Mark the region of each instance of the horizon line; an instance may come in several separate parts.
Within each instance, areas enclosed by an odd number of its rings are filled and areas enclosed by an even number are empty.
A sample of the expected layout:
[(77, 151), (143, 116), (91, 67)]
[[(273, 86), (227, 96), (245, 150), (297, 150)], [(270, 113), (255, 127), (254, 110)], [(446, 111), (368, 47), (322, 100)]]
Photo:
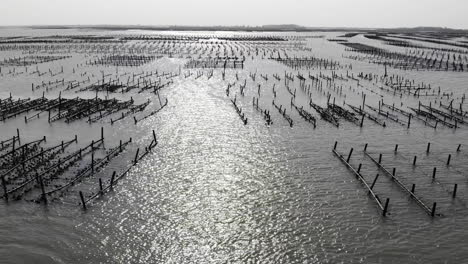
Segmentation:
[(428, 30), (435, 31), (439, 30), (444, 31), (467, 31), (468, 29), (460, 28), (454, 28), (438, 26), (425, 26), (403, 27), (367, 27), (327, 26), (305, 26), (293, 24), (278, 24), (256, 25), (175, 25), (159, 25), (137, 24), (35, 24), (31, 25), (0, 25), (0, 28), (33, 28), (31, 29), (40, 28), (78, 28), (119, 28), (124, 30), (135, 29), (141, 29), (146, 30), (150, 29), (161, 30), (169, 30), (173, 29), (182, 30), (208, 30), (210, 29), (222, 31), (241, 29), (255, 31), (258, 29), (262, 29), (258, 31), (303, 31), (326, 30), (335, 30), (333, 31), (341, 30), (345, 31), (354, 30)]

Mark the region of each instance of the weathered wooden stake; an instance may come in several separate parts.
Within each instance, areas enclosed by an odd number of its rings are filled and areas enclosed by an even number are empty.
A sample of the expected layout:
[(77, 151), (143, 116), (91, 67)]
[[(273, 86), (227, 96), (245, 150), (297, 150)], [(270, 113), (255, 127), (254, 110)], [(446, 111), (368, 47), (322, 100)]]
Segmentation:
[(372, 190), (375, 185), (377, 180), (379, 176), (379, 174), (377, 174), (373, 181), (371, 186), (370, 189)]
[(437, 203), (435, 202), (434, 201), (431, 213), (431, 216), (434, 217), (435, 215), (436, 207)]
[(87, 211), (85, 210), (87, 210), (86, 205), (86, 204), (82, 191), (79, 191), (79, 193), (81, 201), (83, 208), (83, 210)]
[(386, 216), (388, 210), (389, 200), (391, 199), (387, 198), (386, 201), (383, 212), (383, 216)]
[(103, 189), (102, 180), (103, 179), (99, 178), (99, 184), (101, 196), (103, 193)]
[(155, 142), (155, 144), (157, 144), (157, 140), (155, 132), (155, 130), (151, 131), (153, 132), (153, 138)]
[(94, 152), (92, 152), (91, 155), (91, 168), (93, 174), (94, 172)]
[(352, 147), (350, 151), (347, 159), (346, 162), (349, 163), (351, 156), (353, 152), (353, 148)]
[(115, 177), (116, 173), (116, 171), (113, 171), (113, 172), (110, 183), (110, 188), (113, 188), (114, 184)]
[(136, 164), (138, 162), (138, 158), (139, 150), (141, 149), (138, 148), (136, 152), (134, 160), (134, 164)]

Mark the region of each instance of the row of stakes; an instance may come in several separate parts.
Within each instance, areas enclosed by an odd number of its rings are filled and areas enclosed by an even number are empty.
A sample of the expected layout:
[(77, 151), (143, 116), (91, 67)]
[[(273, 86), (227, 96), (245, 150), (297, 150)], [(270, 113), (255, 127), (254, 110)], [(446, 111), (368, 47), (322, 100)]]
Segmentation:
[[(406, 187), (395, 177), (396, 173), (396, 168), (393, 168), (392, 173), (391, 173), (385, 168), (381, 165), (382, 159), (382, 154), (379, 155), (378, 162), (367, 153), (367, 148), (368, 144), (366, 144), (364, 148), (364, 153), (382, 170), (388, 175), (404, 190), (429, 214), (432, 216), (435, 216), (436, 202), (433, 203), (432, 210), (420, 200), (415, 194), (415, 184), (413, 184), (410, 190)], [(347, 166), (353, 170), (353, 171), (365, 185), (373, 195), (373, 197), (377, 199), (378, 204), (381, 205), (380, 201), (376, 195), (372, 191), (372, 190), (380, 174), (377, 174), (371, 186), (368, 186), (364, 179), (360, 173), (360, 171), (362, 164), (360, 164), (356, 172), (349, 163), (353, 151), (352, 147), (345, 161), (344, 157), (336, 151), (337, 143), (336, 141), (334, 146), (333, 151)], [(452, 198), (456, 198), (457, 192), (458, 184), (455, 183), (453, 187), (452, 194)], [(382, 208), (384, 217), (387, 211), (386, 209), (388, 205), (389, 199), (387, 197), (386, 205)], [(434, 166), (432, 174), (432, 179), (435, 180), (436, 176), (437, 168)], [(448, 154), (446, 165), (449, 166), (450, 164), (452, 155)], [(416, 167), (417, 156), (414, 156), (412, 165)], [(427, 146), (426, 153), (430, 152), (431, 143), (428, 143)], [(459, 144), (456, 150), (458, 153), (461, 149), (461, 144)], [(394, 150), (395, 154), (398, 150), (398, 144), (396, 144)]]
[(107, 192), (113, 190), (113, 188), (121, 178), (128, 174), (128, 173), (133, 167), (137, 165), (139, 161), (149, 154), (153, 148), (157, 146), (158, 142), (157, 140), (155, 130), (152, 131), (153, 138), (149, 146), (145, 147), (143, 154), (139, 155), (140, 152), (140, 148), (137, 149), (132, 165), (128, 167), (125, 171), (117, 175), (117, 171), (113, 171), (109, 184), (105, 187), (101, 178), (98, 179), (99, 189), (97, 193), (91, 195), (90, 197), (86, 198), (83, 192), (81, 191), (78, 192), (79, 194), (81, 204), (84, 211), (86, 211), (88, 207), (87, 206), (91, 201), (103, 195)]
[[(388, 211), (389, 198), (386, 199), (385, 204), (383, 204), (379, 197), (373, 190), (379, 176), (379, 174), (377, 174), (373, 181), (371, 185), (368, 184), (360, 172), (363, 164), (359, 164), (357, 171), (350, 163), (349, 163), (353, 152), (353, 148), (351, 148), (347, 157), (346, 158), (341, 154), (337, 152), (337, 146), (338, 142), (336, 140), (332, 151), (355, 175), (364, 185), (381, 210), (383, 216), (386, 216)], [(367, 148), (368, 144), (365, 144), (364, 153), (386, 174), (391, 177), (394, 182), (403, 190), (408, 193), (419, 206), (428, 214), (433, 217), (440, 214), (436, 214), (436, 208), (437, 204), (435, 201), (430, 209), (420, 198), (415, 195), (415, 184), (412, 185), (411, 189), (408, 189), (396, 176), (396, 168), (393, 168), (392, 172), (390, 172), (381, 164), (382, 160), (382, 154), (380, 154), (378, 160), (376, 160), (367, 153)], [(458, 184), (454, 184), (452, 194), (452, 198), (456, 198)], [(436, 176), (437, 168), (433, 167), (432, 179), (435, 180)], [(447, 158), (446, 165), (449, 166), (451, 161), (451, 154), (449, 154)], [(431, 145), (429, 142), (427, 146), (426, 152), (429, 153)], [(413, 165), (416, 165), (417, 157), (418, 156), (414, 156)], [(395, 154), (398, 150), (398, 145), (397, 143), (394, 150)], [(461, 148), (461, 144), (459, 144), (457, 148), (457, 152), (459, 152)]]
[[(113, 186), (116, 181), (124, 176), (131, 168), (131, 167), (137, 165), (138, 161), (142, 159), (157, 145), (157, 141), (155, 132), (153, 129), (153, 139), (148, 147), (145, 147), (145, 152), (139, 156), (140, 148), (138, 148), (134, 159), (133, 165), (124, 172), (116, 177), (115, 172), (112, 177), (110, 186), (107, 188), (103, 188), (101, 179), (99, 179), (100, 193), (103, 194), (107, 190)], [(41, 196), (43, 201), (47, 204), (47, 196), (48, 192), (45, 191), (45, 187), (43, 182), (42, 177), (39, 177), (40, 187), (42, 191), (42, 195)], [(11, 145), (10, 141), (16, 142), (20, 142), (20, 132), (17, 128), (17, 135), (7, 140), (2, 141), (3, 146), (5, 146), (9, 143)], [(7, 191), (6, 186), (5, 174), (2, 174), (2, 183), (5, 195), (3, 197), (8, 202), (8, 195), (9, 191)], [(104, 140), (104, 132), (102, 127), (101, 129), (101, 139), (97, 142), (93, 141), (92, 145)], [(75, 134), (75, 139), (65, 144), (68, 145), (73, 142), (77, 142), (77, 137)], [(122, 151), (122, 141), (120, 141), (120, 151)], [(97, 196), (95, 195), (87, 200), (89, 201)], [(63, 151), (64, 145), (63, 140), (61, 144)], [(83, 203), (84, 208), (86, 208), (86, 203), (87, 202)], [(93, 157), (91, 165), (95, 162)], [(80, 192), (80, 196), (82, 196), (82, 192)], [(45, 142), (45, 136), (43, 140)], [(80, 151), (81, 154), (81, 148)], [(94, 157), (94, 155), (91, 156)], [(91, 167), (94, 168), (94, 166)]]
[(393, 52), (365, 44), (345, 42), (339, 42), (339, 44), (344, 45), (346, 51), (356, 52), (358, 53), (365, 54), (365, 57), (351, 55), (347, 57), (356, 60), (365, 60), (371, 63), (385, 64), (395, 68), (400, 68), (406, 70), (437, 70), (466, 71), (468, 68), (468, 64), (465, 66), (462, 61), (454, 62), (449, 63), (449, 57), (444, 62), (443, 58), (439, 59), (433, 57), (434, 53), (429, 57), (422, 57), (415, 54), (405, 54), (397, 52)]
[[(3, 145), (6, 142), (13, 141), (11, 148), (13, 149), (6, 154), (1, 157), (3, 157), (10, 154), (14, 156), (17, 150), (22, 149), (23, 151), (22, 157), (23, 167), (25, 166), (24, 162), (28, 161), (24, 152), (24, 148), (31, 144), (35, 143), (46, 142), (46, 138), (45, 136), (41, 139), (22, 145), (20, 145), (20, 131), (21, 130), (17, 129), (17, 135), (10, 139), (1, 142)], [(14, 166), (14, 167), (10, 169), (5, 173), (3, 173), (1, 178), (4, 191), (4, 197), (8, 202), (8, 194), (13, 191), (7, 191), (6, 186), (7, 188), (5, 177), (18, 166)], [(105, 128), (101, 127), (101, 136), (100, 140), (96, 141), (93, 140), (90, 145), (92, 150), (93, 150), (95, 146), (104, 141), (104, 129)], [(65, 147), (74, 142), (77, 143), (78, 141), (77, 135), (75, 135), (74, 139), (65, 143), (63, 140), (60, 145), (52, 148), (61, 147), (63, 153)], [(43, 200), (47, 203), (46, 195), (42, 181), (42, 177), (39, 177), (41, 184), (42, 194)], [(91, 170), (94, 171), (94, 153), (92, 153)], [(81, 157), (83, 148), (80, 148), (78, 152), (75, 152)], [(122, 152), (122, 141), (120, 141), (120, 145), (119, 148)], [(44, 157), (45, 150), (42, 150), (40, 154)], [(15, 144), (16, 140), (19, 146), (15, 147)], [(56, 165), (60, 167), (60, 162)], [(11, 147), (8, 145), (4, 147)]]

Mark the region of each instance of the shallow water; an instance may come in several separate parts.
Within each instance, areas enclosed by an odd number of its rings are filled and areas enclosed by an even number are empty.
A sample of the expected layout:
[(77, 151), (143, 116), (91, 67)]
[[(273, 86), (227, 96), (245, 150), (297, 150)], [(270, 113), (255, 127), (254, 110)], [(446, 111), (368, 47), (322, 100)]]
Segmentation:
[[(161, 98), (168, 98), (168, 105), (161, 112), (135, 125), (130, 117), (112, 126), (107, 123), (88, 124), (79, 121), (68, 124), (61, 122), (47, 123), (44, 118), (25, 124), (22, 116), (0, 124), (0, 138), (5, 139), (14, 135), (19, 127), (23, 142), (47, 135), (50, 146), (78, 134), (79, 145), (98, 137), (102, 126), (105, 132), (106, 146), (115, 146), (119, 139), (134, 138), (131, 148), (110, 163), (103, 171), (75, 186), (64, 196), (47, 205), (24, 201), (1, 202), (0, 223), (0, 263), (402, 263), (463, 263), (468, 261), (467, 225), (468, 219), (467, 149), (465, 145), (468, 134), (466, 125), (456, 130), (440, 126), (435, 130), (414, 119), (410, 129), (391, 122), (384, 128), (366, 120), (363, 128), (343, 120), (339, 128), (319, 119), (315, 129), (289, 107), (290, 97), (282, 81), (276, 81), (271, 75), (297, 72), (277, 62), (258, 58), (247, 59), (245, 70), (227, 70), (226, 80), (222, 80), (221, 70), (215, 70), (212, 78), (208, 80), (206, 75), (198, 79), (177, 77), (172, 85), (161, 90)], [(430, 205), (438, 201), (437, 210), (442, 216), (430, 217), (416, 203), (382, 172), (374, 190), (383, 198), (390, 198), (389, 216), (383, 217), (364, 187), (332, 152), (334, 141), (338, 141), (338, 151), (345, 155), (353, 146), (354, 152), (350, 162), (355, 167), (363, 163), (362, 173), (369, 183), (379, 171), (361, 150), (367, 142), (369, 154), (375, 158), (383, 152), (383, 165), (389, 169), (396, 167), (398, 176), (407, 186), (416, 183), (416, 192)], [(113, 190), (90, 204), (86, 213), (81, 209), (77, 192), (81, 190), (86, 193), (98, 190), (97, 177), (108, 177), (115, 170), (123, 170), (129, 163), (137, 147), (149, 145), (152, 130), (156, 130), (159, 145), (126, 175)], [(362, 71), (383, 75), (383, 67), (342, 58), (344, 47), (326, 40), (342, 33), (323, 33), (327, 37), (306, 39), (314, 56), (339, 60), (343, 64), (352, 63), (354, 75)], [(389, 70), (391, 74), (396, 73), (427, 83), (459, 96), (466, 92), (467, 73)], [(3, 66), (0, 81), (0, 98), (5, 98), (11, 92), (14, 97), (42, 97), (42, 90), (32, 93), (30, 83), (43, 80), (35, 76), (8, 76)], [(97, 79), (101, 71), (116, 73), (115, 67), (75, 66), (84, 61), (84, 54), (74, 54), (71, 59), (38, 65), (42, 72), (51, 67), (55, 73), (63, 65), (65, 74), (55, 77), (69, 79), (78, 78), (72, 71), (93, 73)], [(160, 32), (87, 32), (21, 29), (0, 31), (0, 36), (16, 35), (43, 36), (62, 34), (151, 34)], [(185, 60), (166, 57), (137, 68), (118, 68), (123, 72), (159, 71), (176, 72)], [(231, 99), (235, 94), (249, 121), (244, 127), (225, 92), (227, 83), (234, 83), (236, 71), (240, 80), (247, 80), (245, 98), (239, 95), (238, 84), (231, 89)], [(324, 87), (338, 102), (361, 105), (361, 89), (354, 82), (343, 83), (346, 98)], [(378, 90), (379, 95), (366, 92), (368, 103), (376, 106), (381, 94), (385, 102), (417, 106), (418, 98), (408, 97), (400, 98)], [(260, 107), (271, 110), (273, 125), (266, 126), (262, 116), (252, 108), (252, 96), (257, 96), (257, 84), (261, 84)], [(139, 104), (148, 98), (153, 101), (149, 109), (158, 109), (158, 98), (152, 93), (110, 94), (109, 96), (127, 100), (132, 96)], [(273, 83), (278, 91), (276, 102), (286, 107), (294, 122), (292, 129), (271, 104)], [(308, 99), (296, 80), (289, 85), (297, 89), (296, 103), (319, 117), (308, 105)], [(326, 105), (327, 96), (312, 88), (314, 104)], [(453, 183), (458, 183), (458, 199), (452, 199), (450, 193)], [(432, 167), (438, 167), (438, 184), (431, 181)], [(451, 166), (444, 166), (448, 153), (453, 155)], [(62, 97), (71, 98), (78, 96), (73, 92), (63, 92)], [(58, 97), (58, 89), (45, 94), (50, 98)], [(418, 166), (411, 166), (413, 155), (418, 155)], [(258, 71), (255, 83), (249, 76), (249, 72)], [(357, 35), (352, 41), (372, 42)], [(430, 155), (425, 153), (428, 141), (432, 144)], [(92, 98), (94, 93), (78, 93), (83, 97)], [(270, 75), (268, 81), (260, 78), (259, 73)], [(15, 54), (0, 52), (1, 59)], [(371, 83), (362, 82), (363, 87), (372, 87)], [(393, 152), (395, 144), (399, 145), (397, 154)], [(457, 144), (462, 144), (461, 151), (456, 152)], [(44, 81), (55, 78), (46, 75)]]

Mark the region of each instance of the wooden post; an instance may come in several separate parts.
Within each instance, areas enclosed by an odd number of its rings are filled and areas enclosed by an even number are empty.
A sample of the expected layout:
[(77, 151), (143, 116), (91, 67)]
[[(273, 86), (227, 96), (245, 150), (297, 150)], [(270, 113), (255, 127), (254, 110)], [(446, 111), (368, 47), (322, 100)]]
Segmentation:
[(136, 164), (138, 162), (138, 158), (139, 150), (141, 149), (138, 148), (136, 152), (134, 160), (134, 164)]
[(79, 191), (79, 193), (81, 201), (83, 208), (83, 210), (87, 211), (85, 210), (87, 210), (86, 205), (86, 204), (82, 191)]
[(415, 184), (412, 184), (411, 194), (412, 192), (414, 195), (415, 189)]
[[(366, 98), (366, 94), (364, 94), (363, 99), (362, 110), (364, 110)], [(361, 122), (361, 128), (362, 126), (362, 120)], [(364, 115), (362, 119), (363, 121), (364, 117)]]
[(391, 199), (387, 198), (386, 201), (383, 211), (383, 216), (385, 217), (387, 213), (388, 209), (389, 201)]
[(371, 191), (375, 185), (377, 180), (379, 176), (379, 174), (377, 174), (373, 181), (371, 186), (370, 189)]
[(361, 162), (358, 167), (357, 171), (359, 174), (362, 166)]
[(100, 192), (101, 196), (103, 193), (103, 189), (102, 180), (103, 179), (99, 178), (99, 182)]
[(434, 201), (431, 213), (431, 216), (434, 217), (435, 215), (436, 207), (437, 203), (435, 202)]
[(110, 188), (112, 189), (114, 185), (115, 175), (116, 175), (116, 171), (113, 171), (113, 172), (110, 183)]
[(353, 152), (353, 148), (352, 147), (350, 151), (347, 159), (346, 162), (349, 163), (351, 156)]
[(157, 143), (157, 140), (155, 132), (155, 130), (151, 131), (153, 132), (153, 138), (156, 146)]
[(398, 149), (398, 144), (396, 144), (395, 147), (394, 152), (396, 153)]
[(457, 189), (457, 184), (454, 184), (454, 187), (452, 197), (455, 198), (456, 197)]
[(94, 152), (92, 152), (91, 155), (91, 168), (93, 174), (94, 172)]
[(431, 143), (429, 142), (427, 146), (426, 154), (427, 153), (431, 152), (430, 151), (430, 147)]
[(436, 170), (437, 170), (435, 166), (433, 169), (432, 179), (435, 179), (436, 175)]
[(378, 164), (381, 164), (382, 159), (382, 155), (380, 152), (379, 157)]
[(413, 166), (415, 166), (416, 165), (417, 157), (415, 154), (413, 161)]
[(447, 166), (451, 165), (450, 164), (451, 158), (451, 154), (449, 154), (448, 157), (447, 162)]

